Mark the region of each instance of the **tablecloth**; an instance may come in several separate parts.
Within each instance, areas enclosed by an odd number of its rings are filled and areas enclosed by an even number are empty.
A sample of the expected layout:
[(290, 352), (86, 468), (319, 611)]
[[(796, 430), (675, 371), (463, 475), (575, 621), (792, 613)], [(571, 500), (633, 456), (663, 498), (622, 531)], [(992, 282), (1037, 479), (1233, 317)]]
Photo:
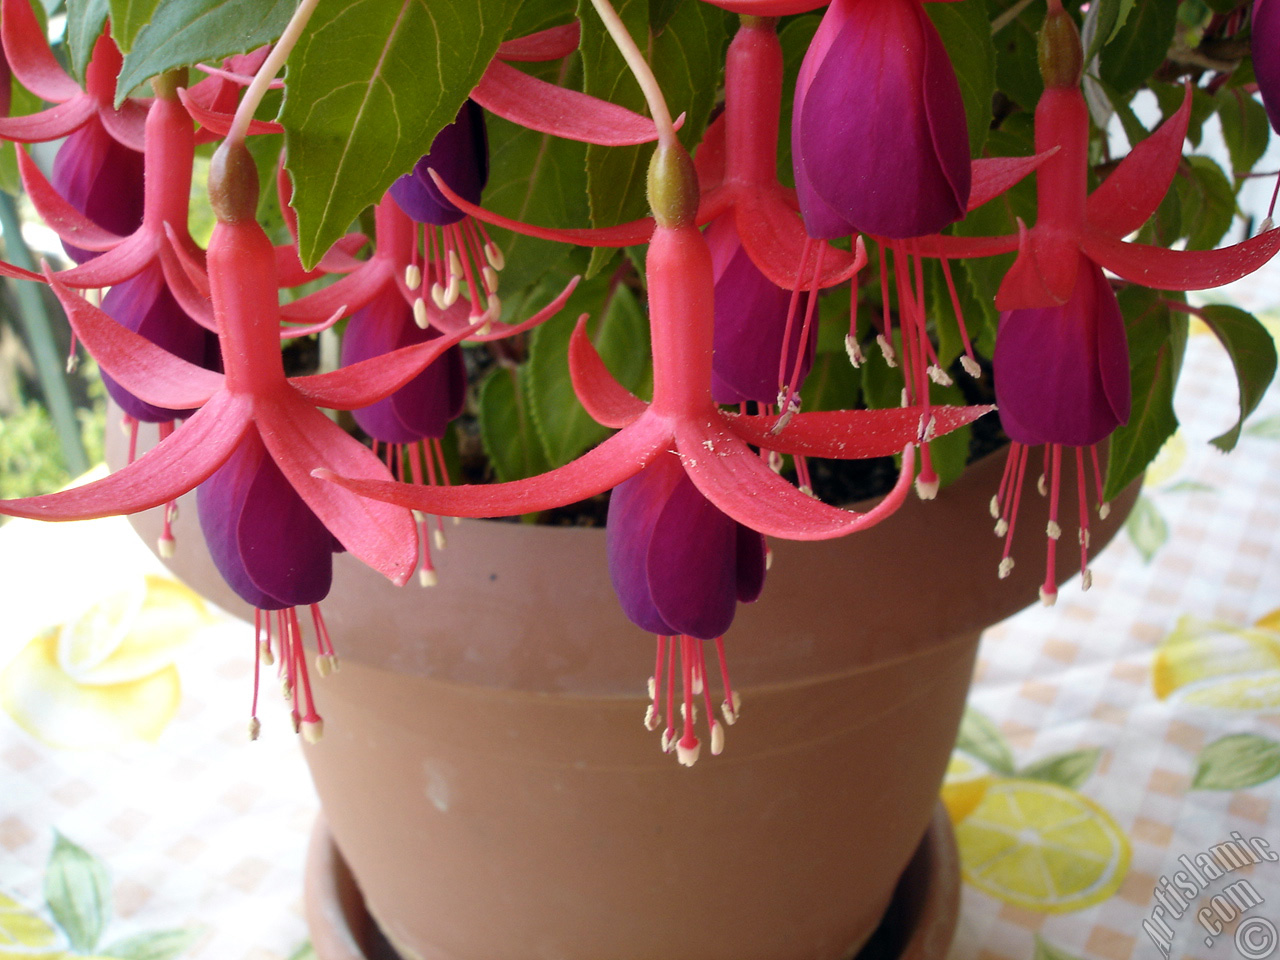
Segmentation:
[[(1093, 590), (1065, 587), (1056, 607), (1034, 607), (989, 630), (982, 644), (970, 707), (943, 795), (956, 823), (966, 881), (952, 960), (1123, 960), (1169, 956), (1266, 958), (1274, 953), (1280, 910), (1280, 414), (1280, 391), (1270, 390), (1235, 453), (1225, 457), (1205, 442), (1235, 421), (1235, 383), (1220, 345), (1204, 331), (1192, 336), (1177, 405), (1182, 427), (1153, 467), (1129, 529), (1093, 563)], [(0, 958), (95, 956), (132, 960), (280, 960), (307, 954), (300, 874), (317, 802), (288, 723), (269, 723), (257, 744), (245, 742), (251, 633), (169, 578), (121, 518), (74, 524), (8, 523), (0, 536)], [(1252, 284), (1253, 306), (1280, 318), (1280, 272), (1272, 271), (1270, 285)]]

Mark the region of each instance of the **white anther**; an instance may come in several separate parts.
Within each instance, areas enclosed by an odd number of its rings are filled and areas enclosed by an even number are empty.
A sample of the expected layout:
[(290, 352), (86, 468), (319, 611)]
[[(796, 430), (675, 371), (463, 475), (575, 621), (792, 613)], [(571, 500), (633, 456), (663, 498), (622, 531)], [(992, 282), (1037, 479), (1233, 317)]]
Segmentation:
[(775, 450), (769, 450), (767, 458), (767, 463), (770, 469), (775, 473), (781, 473), (784, 465), (784, 460), (782, 454)]
[(270, 646), (268, 642), (261, 642), (258, 647), (259, 660), (262, 665), (269, 667), (274, 665), (275, 659)]
[[(429, 316), (424, 299), (419, 297), (413, 301), (412, 308), (412, 313), (414, 321), (417, 327), (424, 330), (428, 328), (430, 323)], [(439, 303), (435, 295), (435, 289), (432, 290), (433, 301), (436, 301), (438, 307)]]
[(1081, 585), (1082, 591), (1086, 591), (1091, 588), (1093, 581), (1092, 571), (1088, 568), (1082, 569), (1082, 578)]
[(486, 289), (490, 295), (497, 293), (499, 283), (499, 274), (495, 270), (487, 266), (482, 269), (482, 275)]
[(999, 518), (994, 528), (995, 535), (999, 537), (1003, 537), (1007, 535), (1009, 528), (1008, 521), (1004, 518)]
[(647, 730), (652, 731), (656, 730), (661, 722), (661, 718), (657, 713), (653, 705), (649, 704), (646, 709), (644, 724)]
[(880, 348), (883, 356), (888, 366), (892, 368), (897, 366), (895, 351), (887, 338), (882, 334), (877, 334), (876, 341)]
[(652, 676), (648, 678), (646, 686), (647, 690), (647, 695), (650, 700), (656, 699), (656, 678)]
[[(690, 721), (688, 705), (683, 702), (680, 706), (680, 712), (681, 720), (688, 722)], [(692, 718), (691, 722), (696, 724), (698, 720), (698, 713), (697, 704), (692, 704)]]
[(930, 480), (926, 480), (922, 474), (915, 479), (915, 489), (919, 499), (927, 501), (935, 499), (939, 490), (940, 482), (938, 478)]
[(446, 307), (444, 296), (445, 293), (444, 289), (439, 282), (434, 282), (431, 287), (430, 294), (433, 302), (439, 309), (444, 310)]
[(766, 571), (770, 570), (773, 564), (774, 554), (771, 548), (766, 545), (765, 558)]
[(999, 519), (1000, 515), (1000, 505), (998, 496), (994, 495), (990, 498), (989, 509), (990, 514), (993, 519)]
[(701, 696), (704, 691), (704, 679), (701, 673), (694, 671), (692, 675), (691, 691), (693, 696)]
[(937, 423), (936, 416), (930, 416), (929, 420), (925, 423), (921, 438), (921, 442), (930, 442), (937, 436)]
[(1078, 532), (1078, 541), (1079, 545), (1087, 549), (1090, 545), (1090, 532), (1085, 528), (1081, 527)]
[(938, 385), (946, 387), (953, 385), (953, 380), (943, 369), (936, 365), (931, 364), (927, 369), (928, 376), (932, 382)]
[(322, 654), (317, 654), (315, 660), (315, 667), (320, 678), (324, 678), (328, 676), (330, 671), (327, 655)]
[(459, 255), (456, 250), (451, 250), (448, 255), (449, 273), (451, 278), (461, 278), (463, 274), (462, 262)]
[(865, 360), (860, 344), (852, 335), (847, 334), (845, 337), (845, 346), (848, 357), (852, 366), (856, 369), (860, 367)]
[(446, 539), (442, 529), (436, 528), (433, 532), (433, 542), (437, 550), (444, 550), (446, 547)]
[(1099, 505), (1098, 510), (1098, 515), (1100, 519), (1105, 519), (1109, 516), (1111, 509), (1110, 504), (1104, 502)]
[(281, 691), (284, 699), (288, 702), (292, 702), (293, 694), (293, 687), (287, 679), (282, 679), (281, 684)]
[(1055, 605), (1057, 597), (1057, 592), (1056, 588), (1051, 591), (1042, 585), (1039, 590), (1039, 597), (1043, 606), (1047, 607), (1051, 607)]
[(494, 242), (489, 242), (484, 247), (484, 253), (487, 261), (494, 271), (500, 271), (505, 267), (505, 258), (501, 249)]
[(811, 486), (807, 484), (802, 484), (797, 488), (800, 493), (816, 499), (816, 496)]
[(1046, 533), (1049, 538), (1056, 541), (1061, 537), (1062, 530), (1059, 524), (1055, 520), (1050, 520), (1047, 524), (1046, 529)]
[(174, 557), (176, 550), (176, 540), (171, 536), (162, 536), (157, 539), (157, 553), (163, 559), (170, 559)]
[(323, 720), (317, 719), (315, 720), (303, 720), (300, 724), (300, 731), (304, 739), (309, 743), (313, 744), (317, 743), (323, 738)]
[(675, 730), (668, 728), (663, 731), (660, 740), (661, 748), (663, 753), (670, 753), (676, 741)]
[(701, 746), (700, 742), (695, 739), (691, 746), (686, 746), (682, 740), (676, 742), (676, 746), (677, 758), (679, 763), (687, 767), (692, 767), (696, 762), (699, 756)]
[(1047, 496), (1048, 492), (1047, 481), (1046, 477), (1042, 472), (1037, 479), (1037, 491), (1042, 496)]
[(1014, 561), (1012, 557), (1005, 557), (1000, 562), (998, 568), (998, 577), (1003, 580), (1009, 576), (1014, 566)]
[(251, 717), (251, 718), (248, 724), (248, 732), (250, 740), (257, 740), (259, 737), (261, 729), (261, 724), (257, 717)]
[(710, 751), (713, 756), (718, 756), (723, 752), (724, 746), (724, 728), (720, 723), (713, 719), (710, 722)]
[(414, 290), (418, 288), (422, 281), (422, 272), (420, 268), (417, 264), (410, 263), (406, 265), (404, 273), (404, 280), (406, 287), (410, 290)]
[(74, 374), (78, 369), (80, 361), (78, 354), (72, 353), (68, 355), (65, 367), (65, 370), (68, 375)]
[(1268, 216), (1260, 223), (1257, 234), (1265, 233), (1274, 228), (1274, 222), (1272, 217)]
[(442, 309), (447, 309), (457, 302), (460, 296), (467, 296), (469, 300), (469, 291), (460, 285), (460, 281), (459, 277), (451, 275), (447, 285), (444, 290), (441, 306)]
[(438, 585), (439, 579), (435, 570), (423, 567), (419, 569), (418, 578), (421, 587), (434, 587)]
[(981, 368), (975, 359), (965, 354), (960, 359), (961, 366), (968, 375), (976, 379), (981, 377)]

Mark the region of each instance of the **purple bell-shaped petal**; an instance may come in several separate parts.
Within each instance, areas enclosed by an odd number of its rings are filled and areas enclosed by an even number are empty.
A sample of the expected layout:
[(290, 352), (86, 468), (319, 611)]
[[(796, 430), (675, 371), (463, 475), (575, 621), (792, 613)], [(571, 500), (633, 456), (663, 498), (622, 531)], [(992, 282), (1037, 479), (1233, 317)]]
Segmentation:
[(1100, 441), (1128, 420), (1130, 409), (1130, 373), (1124, 320), (1115, 296), (1099, 265), (1082, 256), (1070, 300), (1059, 306), (1018, 309), (1001, 313), (993, 362), (999, 416), (1007, 434), (1015, 442), (1027, 445), (1056, 444), (1083, 447)]
[[(132, 234), (142, 222), (144, 206), (144, 171), (143, 154), (124, 146), (110, 136), (99, 120), (95, 117), (67, 137), (59, 148), (52, 166), (51, 183), (70, 205), (101, 227), (122, 236)], [(63, 247), (69, 257), (78, 264), (99, 255), (64, 242)]]
[(1254, 0), (1252, 15), (1252, 29), (1251, 48), (1253, 67), (1261, 96), (1273, 129), (1280, 132), (1280, 2), (1276, 0)]
[[(715, 312), (712, 393), (717, 403), (740, 403), (744, 401), (776, 403), (780, 387), (779, 368), (792, 293), (775, 285), (756, 267), (742, 246), (733, 217), (727, 214), (712, 222), (705, 234), (711, 252), (715, 282)], [(789, 384), (801, 339), (807, 296), (802, 294), (798, 299), (787, 346), (784, 381), (797, 389), (813, 365), (816, 347), (817, 324), (812, 324), (804, 345), (797, 382)]]
[[(138, 274), (114, 285), (102, 300), (102, 310), (126, 328), (142, 336), (180, 358), (209, 369), (220, 369), (220, 359), (217, 337), (193, 321), (183, 310), (169, 290), (158, 262), (152, 262)], [(102, 377), (109, 394), (127, 415), (144, 422), (162, 423), (188, 417), (194, 410), (173, 410), (148, 404), (134, 396), (103, 371)]]
[(970, 189), (970, 159), (966, 121), (957, 79), (941, 39), (918, 0), (836, 0), (830, 5), (805, 57), (797, 83), (792, 138), (798, 197), (809, 235), (826, 238), (848, 235), (856, 230), (888, 238), (903, 238), (934, 233), (964, 216)]
[[(454, 346), (393, 394), (378, 402), (353, 412), (357, 423), (371, 438), (388, 443), (412, 443), (428, 437), (443, 438), (449, 422), (461, 413), (465, 401), (466, 371), (461, 349)], [(441, 334), (432, 328), (420, 329), (414, 321), (412, 309), (395, 287), (389, 286), (351, 318), (343, 338), (341, 363), (346, 366), (405, 347), (438, 338)]]
[(255, 429), (250, 429), (226, 462), (197, 488), (197, 505), (201, 527), (213, 559), (224, 579), (244, 601), (262, 610), (274, 610), (320, 602), (329, 592), (332, 574), (332, 555), (338, 543), (300, 497), (273, 461)]
[(430, 151), (417, 161), (412, 172), (397, 179), (390, 188), (391, 195), (404, 212), (419, 222), (443, 226), (460, 221), (465, 215), (446, 199), (433, 182), (428, 171), (433, 170), (459, 195), (473, 204), (478, 204), (488, 177), (488, 144), (483, 109), (473, 101), (467, 99), (453, 123), (443, 128), (433, 141)]
[(681, 635), (712, 640), (726, 633), (733, 619), (737, 602), (753, 602), (762, 590), (765, 566), (764, 537), (726, 516), (700, 494), (674, 455), (660, 455), (652, 464), (614, 489), (611, 495), (607, 525), (607, 550), (612, 580), (625, 614), (641, 628), (659, 635)]

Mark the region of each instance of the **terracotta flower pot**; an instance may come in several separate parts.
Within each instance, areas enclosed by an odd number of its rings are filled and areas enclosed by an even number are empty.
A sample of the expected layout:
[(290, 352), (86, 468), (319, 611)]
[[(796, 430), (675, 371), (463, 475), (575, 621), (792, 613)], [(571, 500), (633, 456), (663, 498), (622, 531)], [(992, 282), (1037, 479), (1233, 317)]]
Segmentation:
[[(761, 601), (742, 608), (725, 645), (743, 709), (721, 755), (682, 769), (642, 724), (654, 641), (623, 619), (608, 581), (603, 531), (496, 522), (446, 523), (448, 548), (437, 553), (439, 587), (397, 589), (344, 556), (324, 613), (343, 665), (314, 687), (326, 727), (322, 742), (304, 748), (332, 835), (385, 936), (407, 959), (610, 960), (838, 960), (857, 951), (874, 930), (930, 820), (965, 701), (980, 630), (1035, 599), (1043, 565), (1044, 503), (1034, 495), (1024, 498), (1017, 566), (1008, 581), (996, 578), (1000, 549), (987, 509), (1003, 463), (994, 458), (977, 465), (932, 503), (911, 502), (888, 522), (851, 538), (815, 544), (774, 542), (775, 558)], [(234, 610), (198, 541), (191, 504), (179, 530), (175, 572)], [(1132, 489), (1094, 533), (1095, 550), (1113, 535), (1137, 493)], [(1075, 550), (1060, 550), (1060, 577), (1070, 576)], [(142, 517), (138, 525), (153, 541), (159, 520)], [(262, 722), (289, 723), (267, 707)]]

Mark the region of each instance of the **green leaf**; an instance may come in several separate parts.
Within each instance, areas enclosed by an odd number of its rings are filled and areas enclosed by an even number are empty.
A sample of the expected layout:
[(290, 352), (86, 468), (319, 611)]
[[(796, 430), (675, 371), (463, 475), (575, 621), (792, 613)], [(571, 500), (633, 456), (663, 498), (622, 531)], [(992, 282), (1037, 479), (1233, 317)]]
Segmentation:
[[(615, 5), (627, 28), (648, 55), (673, 117), (683, 113), (687, 116), (678, 136), (686, 146), (699, 142), (719, 87), (723, 51), (728, 40), (723, 12), (705, 3), (681, 3), (660, 33), (650, 34), (650, 3), (646, 0), (626, 0)], [(651, 144), (628, 147), (587, 146), (587, 184), (592, 226), (606, 226), (642, 217), (647, 211), (645, 188), (648, 161), (653, 149)], [(582, 36), (579, 48), (584, 62), (584, 89), (588, 93), (648, 115), (644, 97), (588, 0), (581, 0)], [(593, 258), (587, 275), (595, 275), (613, 252), (601, 250)]]
[(219, 62), (225, 57), (250, 51), (279, 38), (296, 5), (295, 0), (161, 0), (150, 22), (139, 31), (123, 63), (117, 85), (116, 104), (121, 103), (131, 90), (152, 77), (169, 70), (202, 62)]
[(1121, 93), (1131, 93), (1144, 84), (1147, 79), (1164, 61), (1174, 37), (1177, 18), (1177, 4), (1169, 2), (1146, 2), (1137, 5), (1100, 53), (1100, 75), (1105, 82)]
[(496, 365), (487, 375), (479, 390), (479, 423), (481, 440), (499, 481), (512, 481), (545, 472), (550, 468), (531, 420), (522, 383), (522, 369)]
[(205, 934), (202, 928), (182, 928), (144, 932), (114, 943), (105, 948), (103, 954), (113, 960), (174, 960), (197, 942)]
[(151, 19), (159, 0), (110, 0), (110, 13), (112, 28), (112, 35), (121, 51), (128, 53), (137, 34)]
[(290, 171), (305, 171), (305, 176), (295, 176), (294, 206), (298, 215), (300, 257), (308, 267), (313, 266), (363, 209), (373, 203), (428, 150), (438, 131), (454, 120), (464, 100), (478, 82), (514, 16), (518, 0), (461, 0), (443, 5), (422, 0), (321, 0), (307, 30), (289, 58), (286, 93), (281, 118), (286, 130), (286, 154)]
[(1256, 420), (1244, 431), (1247, 436), (1269, 440), (1280, 440), (1280, 414)]
[[(16, 197), (24, 191), (18, 170), (14, 142), (0, 141), (0, 190)], [(26, 115), (40, 111), (44, 106), (42, 101), (23, 87), (15, 78), (10, 78), (11, 102), (10, 116)]]
[(297, 948), (293, 953), (289, 955), (288, 960), (317, 960), (314, 949), (310, 941), (306, 941)]
[(1037, 934), (1035, 938), (1035, 946), (1033, 960), (1080, 960), (1080, 958), (1046, 942)]
[(1271, 130), (1266, 111), (1256, 98), (1237, 88), (1227, 88), (1218, 92), (1216, 99), (1223, 138), (1230, 154), (1233, 175), (1239, 177), (1251, 171), (1266, 151), (1270, 138)]
[(781, 100), (777, 171), (779, 182), (787, 186), (795, 186), (789, 133), (794, 107), (794, 93), (797, 76), (804, 57), (821, 20), (818, 14), (806, 14), (787, 21), (778, 31), (778, 35), (783, 54), (783, 87)]
[(858, 399), (861, 381), (860, 372), (852, 366), (842, 346), (839, 352), (821, 352), (816, 355), (814, 364), (801, 389), (801, 409), (805, 411), (827, 411), (853, 408)]
[[(1205, 122), (1213, 115), (1217, 108), (1217, 103), (1206, 91), (1198, 87), (1193, 87), (1191, 91), (1191, 107), (1187, 131), (1187, 138), (1194, 147), (1199, 147), (1202, 139), (1202, 129)], [(1151, 82), (1147, 85), (1154, 94), (1161, 109), (1162, 118), (1167, 119), (1181, 108), (1184, 102), (1186, 91), (1182, 84)]]
[(1221, 790), (1238, 790), (1258, 785), (1280, 775), (1280, 743), (1255, 734), (1234, 734), (1218, 739), (1204, 748), (1197, 759), (1197, 767), (1192, 783), (1192, 789)]
[(1274, 341), (1267, 329), (1251, 314), (1241, 309), (1225, 305), (1212, 305), (1203, 308), (1198, 315), (1208, 325), (1227, 351), (1235, 370), (1238, 386), (1240, 416), (1231, 428), (1210, 442), (1225, 452), (1230, 452), (1238, 442), (1244, 421), (1257, 407), (1277, 371), (1277, 355)]
[(1095, 18), (1095, 33), (1084, 58), (1084, 63), (1089, 63), (1104, 45), (1111, 42), (1117, 35), (1126, 22), (1135, 4), (1135, 0), (1097, 0), (1090, 8), (1089, 16)]
[(996, 60), (987, 11), (984, 3), (960, 3), (930, 4), (925, 8), (946, 47), (956, 74), (964, 104), (972, 156), (980, 156), (991, 124), (993, 95), (996, 88)]
[(1055, 755), (1029, 765), (1018, 773), (1019, 777), (1053, 783), (1069, 789), (1078, 789), (1094, 771), (1101, 756), (1101, 750), (1097, 748), (1084, 748)]
[(644, 313), (631, 289), (603, 274), (591, 281), (581, 300), (567, 305), (560, 315), (535, 329), (531, 335), (525, 384), (533, 420), (551, 467), (563, 465), (604, 439), (611, 431), (595, 422), (576, 399), (570, 379), (567, 360), (569, 338), (581, 313), (591, 313), (588, 330), (603, 361), (621, 384), (633, 392), (643, 392), (649, 373), (648, 323)]
[(1187, 236), (1187, 248), (1194, 250), (1215, 248), (1230, 227), (1236, 213), (1234, 188), (1217, 163), (1207, 157), (1194, 155), (1184, 159), (1175, 184), (1182, 210), (1182, 223)]
[(966, 707), (956, 741), (956, 748), (971, 755), (980, 760), (997, 773), (1012, 777), (1015, 772), (1012, 752), (999, 730), (989, 718), (972, 707)]
[(1175, 483), (1166, 488), (1165, 492), (1172, 493), (1214, 493), (1218, 490), (1215, 486), (1195, 480), (1183, 480)]
[(105, 24), (109, 9), (109, 0), (68, 0), (66, 7), (66, 27), (67, 45), (73, 74), (82, 81), (93, 47)]
[(112, 895), (109, 878), (103, 865), (89, 853), (56, 832), (55, 843), (45, 873), (44, 893), (50, 912), (67, 937), (74, 950), (81, 953), (93, 953), (110, 918)]
[(1117, 429), (1111, 437), (1103, 499), (1110, 501), (1142, 473), (1178, 425), (1171, 400), (1185, 350), (1188, 324), (1184, 314), (1175, 315), (1162, 303), (1160, 293), (1131, 285), (1117, 295), (1126, 318), (1130, 357), (1132, 407), (1128, 423)]
[[(1043, 82), (1038, 65), (1038, 33), (1043, 17), (1043, 9), (1032, 3), (1023, 7), (1015, 18), (994, 35), (993, 41), (997, 55), (996, 65), (998, 89), (1027, 112), (1034, 111), (1043, 89)], [(992, 13), (1014, 6), (1015, 0), (1000, 0), (992, 3)]]
[(1169, 538), (1169, 529), (1167, 523), (1153, 501), (1144, 495), (1138, 498), (1131, 513), (1125, 522), (1125, 529), (1131, 541), (1138, 550), (1144, 562), (1149, 564), (1159, 549)]
[(577, 11), (577, 0), (538, 0), (538, 2), (525, 2), (521, 4), (508, 30), (507, 38), (519, 38), (555, 26), (566, 24), (575, 19)]

